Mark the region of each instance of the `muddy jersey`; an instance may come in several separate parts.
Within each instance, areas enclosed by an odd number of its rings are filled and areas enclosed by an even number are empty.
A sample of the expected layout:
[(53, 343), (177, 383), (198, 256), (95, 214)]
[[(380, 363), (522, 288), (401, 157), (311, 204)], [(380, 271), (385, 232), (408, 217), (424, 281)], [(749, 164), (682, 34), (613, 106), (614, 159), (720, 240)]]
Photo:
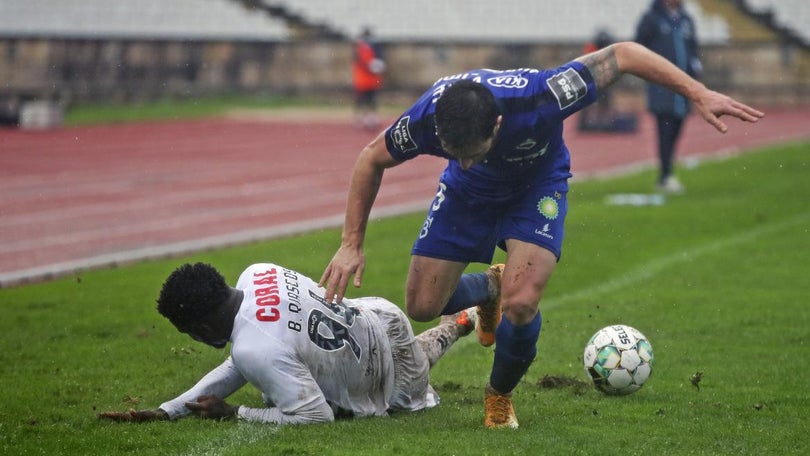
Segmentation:
[(244, 300), (235, 320), (231, 354), (236, 366), (245, 378), (264, 393), (267, 400), (282, 410), (292, 411), (307, 407), (310, 401), (325, 401), (361, 416), (385, 414), (393, 384), (393, 361), (385, 329), (374, 312), (365, 312), (347, 299), (339, 304), (328, 304), (323, 298), (324, 292), (314, 281), (295, 272), (273, 264), (251, 265), (240, 277), (236, 287), (244, 291)]
[[(404, 161), (425, 153), (449, 159), (449, 163), (442, 177), (445, 181), (473, 197), (485, 201), (503, 201), (520, 192), (528, 182), (549, 182), (564, 181), (570, 177), (570, 156), (563, 139), (563, 120), (596, 100), (596, 89), (592, 76), (585, 66), (578, 62), (571, 62), (553, 70), (523, 69), (503, 70), (480, 69), (441, 78), (386, 130), (385, 137), (387, 150), (396, 160)], [(485, 160), (464, 171), (456, 160), (444, 151), (436, 134), (435, 115), (436, 101), (453, 82), (462, 79), (473, 80), (486, 86), (494, 95), (499, 112), (503, 116), (501, 127), (492, 150), (487, 155)]]
[[(413, 343), (413, 335), (402, 310), (383, 298), (345, 299), (339, 304), (329, 304), (323, 298), (324, 290), (309, 278), (275, 264), (263, 263), (252, 265), (241, 274), (236, 287), (244, 292), (244, 298), (235, 320), (231, 340), (231, 357), (180, 397), (160, 406), (173, 418), (189, 413), (183, 404), (203, 394), (215, 394), (225, 398), (248, 381), (261, 391), (267, 408), (239, 407), (238, 417), (252, 421), (283, 423), (298, 423), (331, 420), (331, 413), (339, 409), (352, 412), (356, 416), (386, 415), (394, 388), (394, 365), (389, 334), (393, 326), (405, 326), (404, 339), (409, 343)], [(425, 361), (425, 388), (427, 388), (427, 365)]]

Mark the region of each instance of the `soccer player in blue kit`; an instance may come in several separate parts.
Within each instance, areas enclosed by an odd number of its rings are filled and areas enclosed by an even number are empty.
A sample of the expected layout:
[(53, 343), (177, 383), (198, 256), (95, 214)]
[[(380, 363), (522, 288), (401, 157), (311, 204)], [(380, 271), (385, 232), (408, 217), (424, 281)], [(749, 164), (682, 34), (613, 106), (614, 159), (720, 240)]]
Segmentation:
[[(562, 136), (564, 119), (595, 101), (599, 93), (627, 73), (667, 87), (687, 97), (703, 118), (722, 133), (728, 128), (719, 118), (726, 114), (753, 123), (765, 114), (720, 93), (712, 91), (657, 54), (634, 42), (621, 42), (583, 56), (552, 70), (522, 69), (502, 71), (479, 69), (440, 79), (389, 127), (362, 150), (353, 169), (340, 247), (322, 275), (319, 285), (326, 285), (326, 300), (341, 300), (353, 275), (353, 286), (360, 287), (365, 264), (363, 245), (367, 221), (385, 170), (423, 154), (445, 157), (449, 162), (439, 179), (438, 190), (413, 247), (406, 289), (406, 311), (416, 321), (428, 321), (478, 304), (478, 336), (482, 345), (496, 344), (490, 379), (484, 391), (485, 427), (519, 427), (510, 395), (534, 360), (541, 324), (539, 301), (561, 254), (571, 158)], [(506, 250), (506, 264), (493, 266), (484, 273), (462, 274), (470, 262), (490, 264), (496, 245)]]

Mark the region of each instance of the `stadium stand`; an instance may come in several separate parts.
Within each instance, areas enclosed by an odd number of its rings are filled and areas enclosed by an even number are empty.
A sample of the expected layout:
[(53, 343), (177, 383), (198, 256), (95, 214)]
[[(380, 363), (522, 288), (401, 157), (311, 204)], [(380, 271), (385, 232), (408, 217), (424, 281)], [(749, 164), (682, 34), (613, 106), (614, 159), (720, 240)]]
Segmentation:
[[(148, 71), (118, 61), (110, 63), (111, 56), (121, 51), (121, 46), (111, 44), (103, 52), (100, 45), (83, 46), (82, 42), (105, 43), (124, 40), (131, 42), (212, 41), (239, 42), (284, 42), (290, 40), (290, 32), (285, 21), (267, 14), (259, 13), (241, 2), (230, 0), (142, 0), (135, 2), (112, 0), (0, 0), (0, 56), (4, 61), (0, 66), (0, 125), (18, 125), (22, 128), (47, 128), (61, 124), (63, 109), (70, 97), (80, 93), (81, 88), (65, 81), (75, 79), (77, 75), (92, 75), (95, 86), (121, 86), (121, 80), (105, 81), (102, 72), (115, 66), (140, 88), (170, 83), (171, 72), (165, 69), (178, 68), (173, 73), (187, 73), (200, 66), (177, 60), (169, 62), (149, 80)], [(65, 42), (71, 42), (72, 51), (54, 52), (50, 50), (63, 48)], [(35, 43), (48, 40), (56, 43), (53, 48), (43, 47)]]
[(778, 29), (788, 30), (799, 38), (805, 46), (810, 46), (810, 4), (807, 0), (745, 0), (740, 2), (742, 7), (753, 13), (758, 15), (766, 20), (772, 21), (774, 26)]
[[(213, 39), (283, 41), (291, 39), (295, 28), (309, 27), (322, 32), (316, 36), (347, 38), (355, 37), (364, 26), (372, 25), (380, 39), (386, 41), (521, 42), (542, 40), (548, 42), (585, 42), (596, 30), (605, 29), (618, 39), (631, 39), (638, 18), (649, 5), (650, 0), (600, 0), (596, 6), (592, 0), (570, 0), (549, 6), (547, 2), (529, 2), (525, 0), (459, 1), (412, 0), (408, 2), (381, 2), (372, 0), (189, 0), (124, 2), (113, 0), (3, 0), (0, 4), (0, 36), (31, 37), (93, 38), (98, 37), (168, 39)], [(787, 30), (799, 37), (805, 45), (810, 45), (810, 6), (806, 0), (732, 0), (737, 8), (772, 21), (774, 28)], [(710, 0), (687, 0), (686, 5), (696, 20), (702, 44), (722, 44), (730, 41), (729, 23), (721, 16), (700, 5), (719, 2)]]
[(18, 38), (33, 37), (50, 37), (87, 39), (100, 38), (183, 39), (211, 39), (277, 41), (286, 41), (290, 34), (285, 21), (266, 14), (260, 14), (235, 0), (140, 0), (136, 2), (113, 0), (2, 0), (0, 4), (0, 35)]
[[(356, 36), (365, 25), (372, 25), (379, 39), (387, 41), (431, 41), (440, 40), (460, 42), (522, 42), (542, 40), (548, 42), (584, 42), (591, 38), (595, 30), (606, 29), (618, 39), (631, 39), (640, 16), (649, 6), (650, 0), (600, 0), (596, 6), (592, 0), (571, 0), (556, 3), (552, 6), (545, 2), (528, 2), (524, 0), (460, 1), (411, 0), (407, 2), (385, 2), (361, 0), (259, 0), (263, 4), (293, 12), (325, 24), (347, 36)], [(703, 41), (710, 43), (725, 43), (728, 39), (728, 26), (722, 17), (704, 14), (698, 2), (686, 1), (687, 6), (695, 18)]]
[[(554, 3), (523, 0), (411, 0), (407, 2), (382, 2), (375, 0), (144, 0), (133, 2), (115, 0), (0, 0), (0, 124), (15, 124), (24, 102), (55, 99), (63, 105), (82, 100), (136, 101), (171, 96), (186, 97), (220, 93), (343, 94), (351, 81), (346, 66), (352, 55), (351, 42), (364, 26), (371, 26), (391, 61), (385, 89), (393, 96), (407, 94), (433, 82), (436, 74), (448, 74), (478, 65), (504, 68), (519, 65), (547, 65), (573, 58), (598, 31), (606, 31), (617, 40), (632, 40), (639, 19), (652, 0), (568, 0)], [(707, 80), (728, 91), (756, 88), (758, 94), (778, 90), (780, 99), (807, 99), (807, 45), (799, 46), (777, 27), (763, 23), (756, 13), (780, 20), (807, 21), (807, 0), (683, 0), (697, 22), (699, 40), (706, 50)], [(767, 66), (781, 69), (779, 84), (775, 84)], [(755, 68), (742, 71), (752, 59), (759, 63)], [(408, 67), (408, 73), (392, 70)]]
[[(124, 2), (113, 0), (3, 0), (0, 4), (0, 35), (20, 37), (33, 36), (51, 36), (81, 38), (108, 37), (112, 38), (201, 39), (260, 40), (284, 41), (291, 38), (291, 28), (306, 26), (322, 29), (321, 36), (349, 38), (356, 36), (364, 26), (371, 25), (380, 39), (388, 41), (523, 42), (540, 40), (554, 42), (585, 42), (596, 30), (605, 29), (619, 39), (630, 39), (639, 17), (649, 5), (649, 0), (601, 0), (596, 7), (591, 0), (569, 0), (550, 7), (547, 3), (518, 0), (480, 1), (473, 2), (420, 0), (405, 2), (382, 2), (370, 0), (189, 0)], [(697, 1), (687, 1), (687, 6), (695, 17), (702, 41), (709, 43), (724, 43), (729, 39), (728, 26), (722, 17), (704, 13)]]

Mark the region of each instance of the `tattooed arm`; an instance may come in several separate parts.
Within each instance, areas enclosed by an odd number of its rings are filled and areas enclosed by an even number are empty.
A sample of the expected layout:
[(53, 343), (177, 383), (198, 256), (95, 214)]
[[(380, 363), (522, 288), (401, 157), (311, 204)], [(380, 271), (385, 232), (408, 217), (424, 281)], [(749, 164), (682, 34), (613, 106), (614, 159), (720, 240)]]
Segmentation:
[(647, 81), (664, 86), (688, 98), (702, 117), (719, 131), (725, 133), (728, 127), (718, 118), (723, 115), (730, 115), (749, 122), (755, 122), (765, 114), (720, 93), (708, 89), (701, 83), (691, 77), (663, 57), (639, 44), (631, 42), (620, 42), (576, 59), (587, 67), (593, 76), (598, 89), (603, 89), (614, 83), (624, 74), (632, 74)]

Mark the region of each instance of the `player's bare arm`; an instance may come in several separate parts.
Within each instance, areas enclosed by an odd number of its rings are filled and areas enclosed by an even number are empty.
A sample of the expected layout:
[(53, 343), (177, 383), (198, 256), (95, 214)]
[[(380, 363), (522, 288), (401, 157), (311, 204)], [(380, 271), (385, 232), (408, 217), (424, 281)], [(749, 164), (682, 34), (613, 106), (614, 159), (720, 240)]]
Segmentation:
[(369, 215), (379, 189), (385, 169), (395, 166), (400, 163), (393, 159), (386, 149), (384, 132), (381, 132), (373, 141), (362, 150), (354, 166), (348, 194), (345, 218), (340, 247), (326, 268), (319, 282), (320, 286), (326, 286), (325, 299), (330, 302), (335, 301), (340, 302), (343, 298), (351, 277), (354, 275), (353, 285), (360, 288), (365, 264), (363, 245)]
[(605, 89), (617, 81), (622, 75), (617, 64), (614, 47), (609, 46), (576, 59), (587, 67), (593, 77), (598, 90)]
[(709, 89), (663, 57), (639, 44), (631, 42), (623, 42), (614, 44), (596, 52), (588, 54), (577, 59), (587, 67), (593, 76), (598, 89), (608, 87), (624, 74), (632, 74), (653, 83), (662, 85), (688, 98), (702, 117), (719, 131), (725, 133), (728, 128), (719, 118), (724, 115), (730, 115), (747, 122), (756, 122), (764, 113), (720, 93)]

